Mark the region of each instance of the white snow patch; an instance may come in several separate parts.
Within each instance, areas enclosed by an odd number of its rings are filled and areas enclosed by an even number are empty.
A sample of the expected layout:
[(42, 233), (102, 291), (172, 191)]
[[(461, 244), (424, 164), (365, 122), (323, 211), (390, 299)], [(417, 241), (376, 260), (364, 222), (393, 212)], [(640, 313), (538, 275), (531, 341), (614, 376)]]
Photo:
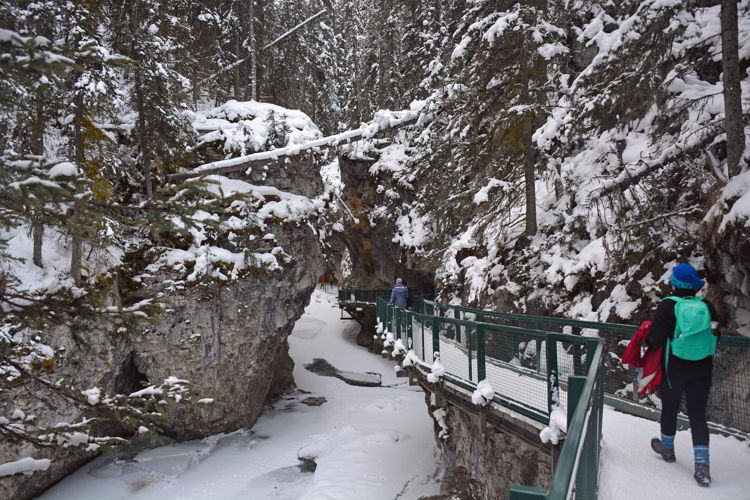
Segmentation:
[(52, 462), (48, 459), (35, 459), (31, 457), (27, 457), (14, 461), (0, 464), (0, 477), (13, 475), (20, 473), (29, 474), (36, 471), (46, 471)]
[(549, 425), (540, 432), (540, 438), (542, 442), (546, 444), (548, 443), (557, 444), (560, 440), (567, 432), (567, 416), (565, 407), (559, 405), (555, 406), (550, 414), (549, 421)]
[(477, 388), (472, 395), (472, 401), (474, 405), (481, 406), (485, 406), (491, 402), (495, 395), (495, 391), (488, 380), (484, 379), (477, 384)]

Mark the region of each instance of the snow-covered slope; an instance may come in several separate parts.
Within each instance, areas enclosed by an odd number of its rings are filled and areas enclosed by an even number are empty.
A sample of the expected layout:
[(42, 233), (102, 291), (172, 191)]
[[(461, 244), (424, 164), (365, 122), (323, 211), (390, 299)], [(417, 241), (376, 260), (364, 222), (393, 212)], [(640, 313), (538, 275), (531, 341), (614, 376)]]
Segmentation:
[[(535, 2), (507, 4), (478, 0), (450, 13), (443, 26), (431, 26), (442, 45), (420, 85), (425, 92), (419, 124), (406, 134), (395, 137), (392, 144), (360, 144), (348, 153), (353, 160), (371, 159), (367, 189), (346, 180), (345, 199), (353, 204), (365, 199), (362, 210), (378, 239), (395, 245), (373, 259), (376, 263), (399, 255), (396, 267), (400, 276), (416, 270), (435, 273), (437, 292), (442, 298), (485, 307), (564, 316), (596, 321), (635, 322), (647, 318), (655, 301), (669, 290), (668, 275), (675, 263), (689, 261), (709, 277), (708, 296), (719, 303), (725, 296), (737, 296), (736, 308), (748, 311), (750, 274), (745, 246), (749, 213), (747, 172), (727, 179), (723, 125), (724, 113), (719, 6), (670, 1), (606, 2), (579, 0), (564, 2), (566, 8), (535, 9)], [(750, 51), (750, 1), (739, 1), (739, 53), (743, 62)], [(738, 333), (750, 335), (747, 313), (731, 311)], [(529, 230), (526, 197), (533, 185), (536, 231)], [(750, 78), (742, 73), (742, 96), (750, 94)], [(529, 167), (536, 182), (528, 181)]]

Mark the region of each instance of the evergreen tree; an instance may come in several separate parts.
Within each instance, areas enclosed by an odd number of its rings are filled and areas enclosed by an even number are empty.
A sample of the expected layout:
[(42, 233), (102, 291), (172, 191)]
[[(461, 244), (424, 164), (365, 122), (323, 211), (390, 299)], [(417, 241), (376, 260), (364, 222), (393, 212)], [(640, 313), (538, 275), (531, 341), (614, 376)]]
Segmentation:
[(136, 112), (136, 141), (138, 145), (136, 160), (142, 173), (145, 194), (149, 198), (153, 197), (155, 183), (165, 174), (175, 170), (178, 163), (186, 161), (189, 155), (184, 146), (192, 141), (193, 131), (183, 112), (188, 106), (186, 92), (190, 87), (190, 81), (177, 70), (178, 61), (175, 56), (189, 44), (190, 32), (180, 17), (181, 13), (189, 11), (190, 1), (138, 0), (123, 3), (114, 7), (111, 15), (122, 23), (113, 27), (114, 38), (112, 43), (115, 50), (131, 58), (135, 63), (132, 68), (132, 89), (129, 96), (131, 106)]

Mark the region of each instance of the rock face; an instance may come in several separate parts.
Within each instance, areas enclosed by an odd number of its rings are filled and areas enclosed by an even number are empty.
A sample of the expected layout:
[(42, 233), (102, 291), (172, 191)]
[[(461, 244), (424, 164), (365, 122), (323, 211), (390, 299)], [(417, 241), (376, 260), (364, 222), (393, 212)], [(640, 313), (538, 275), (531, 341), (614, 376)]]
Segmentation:
[(420, 291), (426, 293), (433, 293), (434, 267), (438, 264), (429, 262), (416, 262), (412, 253), (407, 251), (392, 241), (395, 225), (392, 220), (382, 220), (370, 223), (371, 210), (381, 203), (382, 195), (377, 192), (377, 183), (368, 172), (374, 161), (349, 158), (345, 155), (339, 157), (342, 182), (345, 187), (342, 198), (358, 219), (356, 223), (350, 218), (344, 219), (345, 231), (337, 235), (342, 241), (352, 260), (352, 274), (346, 285), (350, 288), (373, 289), (380, 289), (392, 286), (398, 276), (405, 280), (412, 291)]
[(159, 381), (171, 375), (190, 380), (202, 395), (227, 403), (208, 405), (199, 411), (178, 405), (171, 409), (170, 420), (180, 424), (174, 431), (175, 437), (187, 439), (253, 425), (269, 393), (277, 394), (292, 383), (291, 375), (293, 364), (288, 356), (287, 337), (306, 306), (322, 269), (316, 238), (308, 228), (294, 230), (296, 238), (281, 243), (289, 255), (304, 256), (279, 272), (272, 272), (234, 283), (212, 287), (209, 298), (202, 297), (203, 290), (190, 290), (172, 301), (172, 313), (163, 317), (152, 330), (139, 334), (132, 343), (136, 368), (151, 381)]
[[(499, 414), (488, 420), (484, 437), (482, 433), (476, 408), (470, 413), (460, 405), (442, 402), (440, 409), (430, 408), (430, 414), (436, 422), (435, 426), (436, 440), (441, 450), (446, 473), (440, 490), (446, 496), (476, 500), (491, 498), (507, 498), (511, 487), (515, 485), (522, 485), (547, 488), (551, 480), (552, 472), (551, 450), (548, 445), (543, 445), (537, 435), (538, 429), (507, 414)], [(502, 420), (505, 430), (491, 423), (495, 419)], [(428, 392), (427, 402), (429, 406), (430, 400)], [(440, 418), (435, 417), (440, 411)]]
[(738, 334), (745, 337), (750, 337), (750, 262), (748, 258), (750, 254), (750, 228), (737, 226), (726, 230), (717, 237), (717, 241), (709, 242), (712, 257), (708, 264), (712, 276), (708, 277), (711, 283), (717, 283), (719, 287), (709, 291), (709, 297), (719, 304), (730, 327)]
[[(168, 296), (169, 310), (161, 314), (156, 321), (124, 334), (113, 334), (104, 325), (93, 325), (84, 331), (60, 328), (54, 336), (54, 348), (63, 348), (49, 375), (50, 379), (72, 381), (81, 390), (99, 386), (103, 392), (130, 393), (143, 388), (144, 384), (158, 384), (170, 376), (188, 380), (201, 397), (215, 399), (215, 404), (182, 405), (170, 403), (165, 410), (167, 436), (178, 439), (191, 439), (252, 426), (260, 414), (267, 399), (277, 396), (292, 384), (293, 363), (288, 354), (287, 337), (306, 306), (323, 269), (318, 236), (305, 224), (282, 223), (268, 224), (267, 231), (276, 235), (273, 242), (260, 241), (256, 244), (279, 246), (292, 258), (279, 270), (251, 272), (235, 280), (204, 282), (183, 285)], [(77, 468), (92, 456), (76, 450), (34, 450), (30, 444), (0, 442), (0, 463), (26, 456), (52, 459), (52, 466), (45, 472), (0, 478), (0, 498), (19, 500), (33, 497)], [(35, 417), (39, 425), (52, 425), (61, 420), (76, 421), (84, 417), (67, 401), (59, 399), (49, 408), (29, 394), (20, 393), (10, 397), (4, 394), (2, 413), (10, 415), (16, 407)], [(178, 277), (164, 271), (144, 286), (158, 286)], [(321, 182), (308, 179), (304, 191), (321, 190)], [(123, 430), (111, 427), (103, 430), (109, 435), (116, 435)]]

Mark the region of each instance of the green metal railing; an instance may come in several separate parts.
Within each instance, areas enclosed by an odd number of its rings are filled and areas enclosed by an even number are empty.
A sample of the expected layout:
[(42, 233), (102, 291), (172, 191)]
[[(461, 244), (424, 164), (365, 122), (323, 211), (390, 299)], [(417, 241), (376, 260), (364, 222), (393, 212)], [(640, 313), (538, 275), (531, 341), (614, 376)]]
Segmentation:
[[(394, 342), (400, 341), (402, 348), (414, 351), (423, 370), (430, 371), (434, 358), (439, 357), (446, 370), (445, 381), (471, 392), (479, 381), (487, 379), (496, 390), (494, 402), (514, 410), (541, 423), (547, 424), (551, 412), (558, 403), (568, 410), (568, 431), (549, 491), (519, 486), (512, 488), (511, 499), (566, 499), (576, 491), (578, 498), (595, 499), (598, 491), (598, 471), (604, 402), (642, 416), (658, 420), (658, 411), (643, 405), (636, 390), (637, 372), (622, 365), (620, 357), (636, 326), (495, 312), (441, 304), (422, 298), (415, 299), (413, 307), (407, 310), (388, 305), (386, 299), (378, 298), (376, 304), (378, 330), (384, 339)], [(714, 422), (710, 424), (711, 431), (726, 432), (743, 438), (742, 431), (750, 433), (750, 378), (746, 374), (750, 368), (750, 339), (725, 335), (720, 337), (714, 362), (715, 370), (728, 372), (722, 379), (727, 382), (712, 391)]]
[[(424, 369), (430, 369), (437, 353), (452, 383), (471, 391), (479, 381), (487, 379), (493, 387), (503, 388), (496, 392), (496, 402), (519, 412), (541, 423), (547, 424), (552, 408), (558, 404), (565, 404), (567, 396), (567, 380), (570, 375), (586, 375), (592, 359), (591, 354), (602, 340), (511, 325), (490, 323), (447, 316), (444, 306), (423, 299), (415, 308), (422, 311), (407, 310), (389, 305), (381, 298), (376, 305), (378, 330), (386, 340), (399, 341), (404, 348), (413, 350)], [(517, 357), (519, 346), (534, 345), (539, 353), (533, 365), (522, 366)]]
[[(604, 390), (607, 403), (617, 408), (647, 418), (658, 419), (659, 413), (652, 402), (639, 396), (638, 387), (639, 371), (622, 364), (620, 359), (625, 347), (638, 327), (631, 325), (585, 321), (562, 318), (505, 313), (438, 304), (427, 301), (416, 303), (414, 309), (427, 310), (436, 310), (440, 315), (527, 327), (550, 332), (556, 331), (585, 336), (596, 336), (604, 341)], [(708, 410), (711, 431), (729, 434), (742, 438), (750, 435), (750, 376), (741, 376), (750, 372), (750, 338), (722, 334), (718, 341), (717, 354), (714, 358), (714, 377), (723, 381), (712, 387)], [(540, 352), (537, 346), (526, 344), (523, 349), (515, 349), (522, 366), (534, 362), (534, 353)], [(580, 372), (580, 366), (569, 366), (571, 357), (567, 357), (561, 369), (564, 379), (567, 374)], [(688, 420), (682, 415), (678, 421), (680, 428), (687, 428)], [(572, 360), (574, 364), (580, 363), (580, 357), (574, 348)]]
[[(559, 405), (568, 408), (570, 425), (561, 458), (571, 456), (571, 462), (559, 462), (550, 492), (522, 487), (512, 489), (512, 498), (567, 498), (557, 495), (555, 488), (568, 490), (574, 485), (584, 498), (595, 498), (598, 487), (598, 470), (603, 408), (602, 360), (603, 343), (600, 339), (546, 331), (519, 326), (484, 322), (447, 313), (456, 310), (427, 300), (418, 301), (412, 311), (388, 305), (383, 299), (379, 299), (376, 306), (379, 330), (388, 342), (400, 341), (401, 345), (415, 353), (423, 370), (431, 371), (432, 359), (439, 358), (445, 369), (444, 381), (472, 392), (479, 381), (488, 380), (495, 390), (494, 403), (509, 408), (545, 425), (549, 422), (551, 412)], [(516, 360), (521, 346), (534, 345), (538, 354), (535, 366), (521, 366)], [(561, 368), (568, 362), (572, 371), (562, 376)]]
[(594, 352), (592, 363), (586, 376), (570, 376), (569, 381), (569, 402), (567, 410), (568, 431), (548, 490), (523, 486), (512, 486), (510, 493), (510, 500), (563, 500), (572, 498), (593, 499), (598, 498), (599, 474), (599, 466), (603, 420), (604, 384), (604, 373), (602, 369), (603, 348), (600, 342)]

